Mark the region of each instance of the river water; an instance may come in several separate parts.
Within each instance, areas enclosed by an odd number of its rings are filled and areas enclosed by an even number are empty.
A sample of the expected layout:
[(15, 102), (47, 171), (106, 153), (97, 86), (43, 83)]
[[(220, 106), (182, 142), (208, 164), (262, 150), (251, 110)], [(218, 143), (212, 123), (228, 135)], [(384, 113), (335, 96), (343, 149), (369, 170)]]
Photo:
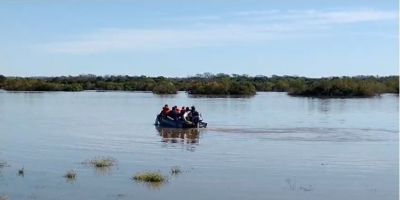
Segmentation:
[[(13, 200), (38, 199), (42, 200), (97, 199), (175, 199), (205, 199), (268, 199), (341, 200), (346, 199), (375, 200), (398, 200), (399, 186), (398, 179), (399, 99), (398, 95), (384, 95), (373, 98), (349, 99), (327, 99), (291, 97), (283, 93), (261, 93), (249, 98), (221, 98), (191, 97), (184, 93), (170, 96), (162, 96), (140, 92), (55, 92), (33, 93), (0, 91), (0, 196)], [(202, 130), (179, 131), (166, 129), (158, 130), (153, 125), (155, 117), (165, 103), (170, 105), (187, 106), (196, 105), (209, 127)], [(132, 180), (131, 176), (144, 171), (158, 171), (168, 176), (168, 182), (157, 185), (142, 184)], [(117, 165), (106, 170), (99, 170), (81, 163), (97, 157), (112, 157), (117, 161)], [(77, 171), (77, 179), (70, 181), (62, 177), (70, 169)], [(177, 175), (170, 175), (170, 168), (177, 165), (183, 172)], [(17, 174), (20, 168), (24, 168), (24, 176)]]

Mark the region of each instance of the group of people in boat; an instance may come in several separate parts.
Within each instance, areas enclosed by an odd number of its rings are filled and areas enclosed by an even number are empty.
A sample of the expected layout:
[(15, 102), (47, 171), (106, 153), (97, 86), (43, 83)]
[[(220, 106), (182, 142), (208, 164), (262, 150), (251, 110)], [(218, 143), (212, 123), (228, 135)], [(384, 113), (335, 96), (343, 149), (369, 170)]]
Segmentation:
[(174, 106), (170, 109), (167, 103), (162, 109), (161, 113), (160, 111), (160, 116), (164, 117), (168, 117), (173, 119), (174, 120), (183, 120), (187, 122), (196, 123), (199, 121), (199, 113), (195, 108), (194, 106), (191, 106), (191, 108), (183, 106), (180, 109), (176, 106)]

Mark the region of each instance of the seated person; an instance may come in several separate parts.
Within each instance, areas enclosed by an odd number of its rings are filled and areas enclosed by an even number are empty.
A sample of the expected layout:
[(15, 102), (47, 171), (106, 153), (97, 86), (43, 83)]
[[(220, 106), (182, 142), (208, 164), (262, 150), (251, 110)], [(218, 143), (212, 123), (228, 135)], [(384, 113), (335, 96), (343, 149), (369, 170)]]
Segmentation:
[(185, 112), (183, 115), (183, 119), (186, 121), (191, 121), (191, 113), (189, 107), (186, 107)]
[(161, 113), (160, 111), (160, 115), (165, 116), (167, 116), (167, 114), (170, 110), (167, 103), (166, 105), (165, 103), (164, 108), (163, 106)]
[(183, 116), (186, 111), (185, 107), (183, 105), (180, 111), (180, 117), (184, 117)]
[(172, 111), (169, 113), (171, 113), (170, 116), (172, 118), (175, 120), (177, 120), (179, 116), (179, 114), (177, 110), (177, 108), (175, 105), (173, 108), (172, 106)]

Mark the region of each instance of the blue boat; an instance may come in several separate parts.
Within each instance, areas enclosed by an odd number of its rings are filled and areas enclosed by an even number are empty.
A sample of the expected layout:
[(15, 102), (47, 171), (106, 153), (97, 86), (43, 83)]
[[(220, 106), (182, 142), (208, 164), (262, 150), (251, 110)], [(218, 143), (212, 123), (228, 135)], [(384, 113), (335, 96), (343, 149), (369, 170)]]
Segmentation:
[(207, 127), (207, 123), (203, 122), (202, 119), (198, 118), (193, 120), (193, 122), (180, 119), (176, 120), (175, 120), (172, 118), (167, 116), (157, 115), (155, 122), (155, 125), (159, 127), (172, 128), (205, 128)]

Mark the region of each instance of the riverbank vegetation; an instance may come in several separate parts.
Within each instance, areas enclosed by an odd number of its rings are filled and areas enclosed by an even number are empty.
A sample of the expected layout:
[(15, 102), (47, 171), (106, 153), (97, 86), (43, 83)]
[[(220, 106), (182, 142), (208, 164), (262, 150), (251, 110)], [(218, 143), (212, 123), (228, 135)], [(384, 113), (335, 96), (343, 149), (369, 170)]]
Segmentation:
[(7, 77), (0, 75), (0, 88), (9, 91), (71, 91), (94, 90), (138, 91), (150, 91), (156, 94), (175, 94), (179, 91), (185, 91), (190, 94), (199, 95), (253, 95), (258, 91), (272, 91), (287, 92), (291, 95), (298, 96), (337, 97), (368, 97), (378, 95), (384, 93), (399, 93), (399, 76), (387, 76), (383, 77), (373, 76), (338, 77), (318, 78), (310, 78), (294, 76), (258, 76), (218, 74), (205, 73), (190, 77), (180, 78), (153, 77), (139, 76), (105, 76), (87, 75), (71, 76), (49, 77)]
[(388, 78), (376, 79), (370, 78), (366, 79), (356, 78), (344, 78), (336, 78), (324, 79), (308, 81), (303, 80), (299, 80), (293, 83), (288, 90), (288, 93), (292, 95), (305, 96), (330, 97), (369, 97), (381, 94), (382, 93), (399, 93), (398, 79), (392, 79)]
[(173, 83), (172, 81), (161, 81), (157, 83), (152, 90), (153, 93), (158, 94), (176, 94), (178, 90), (177, 89)]

